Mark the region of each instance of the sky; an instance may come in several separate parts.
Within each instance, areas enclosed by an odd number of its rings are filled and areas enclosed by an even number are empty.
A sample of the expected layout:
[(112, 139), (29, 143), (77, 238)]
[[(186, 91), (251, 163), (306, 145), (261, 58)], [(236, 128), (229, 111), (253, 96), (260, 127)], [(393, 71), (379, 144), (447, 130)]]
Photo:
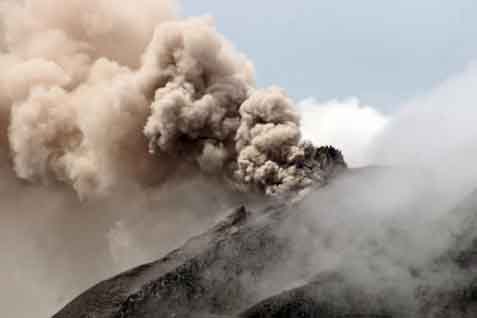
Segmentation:
[(234, 1), (212, 0), (182, 0), (182, 11), (184, 15), (196, 15), (209, 14), (214, 17), (219, 30), (254, 61), (259, 87), (277, 84), (286, 89), (295, 100), (313, 98), (322, 102), (334, 99), (358, 98), (360, 102), (370, 105), (383, 112), (393, 112), (403, 103), (428, 91), (454, 74), (464, 71), (469, 63), (477, 56), (477, 0), (401, 0), (397, 1), (381, 0), (362, 0), (358, 1), (340, 0), (272, 0), (254, 1), (250, 0)]

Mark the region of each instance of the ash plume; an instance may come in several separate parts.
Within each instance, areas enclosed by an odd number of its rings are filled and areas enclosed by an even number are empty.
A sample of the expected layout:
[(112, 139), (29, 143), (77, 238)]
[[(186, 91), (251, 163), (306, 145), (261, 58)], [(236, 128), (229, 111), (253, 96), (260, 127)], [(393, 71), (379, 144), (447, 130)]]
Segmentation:
[(280, 88), (256, 89), (254, 82), (254, 70), (251, 62), (216, 31), (211, 17), (181, 18), (177, 2), (166, 0), (143, 0), (118, 3), (112, 0), (40, 0), (8, 1), (0, 2), (2, 39), (0, 47), (0, 182), (0, 247), (9, 258), (0, 265), (0, 281), (11, 288), (0, 293), (1, 305), (10, 317), (47, 316), (86, 287), (126, 268), (154, 259), (211, 226), (223, 211), (266, 194), (277, 195), (305, 188), (312, 180), (302, 162), (313, 153), (308, 143), (301, 142), (299, 114), (295, 111), (293, 102)]
[(304, 158), (304, 147), (300, 140), (299, 117), (291, 100), (279, 88), (257, 89), (254, 84), (252, 63), (216, 31), (210, 18), (176, 18), (172, 1), (142, 1), (119, 9), (109, 1), (74, 1), (65, 6), (55, 0), (47, 1), (33, 0), (4, 6), (6, 52), (0, 57), (3, 70), (1, 90), (4, 135), (9, 137), (3, 142), (11, 153), (15, 170), (19, 178), (46, 184), (59, 181), (70, 185), (83, 197), (109, 192), (118, 183), (164, 183), (170, 176), (165, 173), (184, 165), (210, 175), (219, 176), (238, 189), (263, 191), (269, 194), (304, 188), (310, 181), (296, 164)]

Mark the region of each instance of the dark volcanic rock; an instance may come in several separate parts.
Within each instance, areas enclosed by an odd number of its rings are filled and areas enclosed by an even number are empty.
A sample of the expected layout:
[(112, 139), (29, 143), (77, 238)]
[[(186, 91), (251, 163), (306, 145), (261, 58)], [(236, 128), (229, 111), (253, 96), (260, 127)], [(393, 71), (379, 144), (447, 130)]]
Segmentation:
[(280, 318), (317, 317), (350, 318), (354, 317), (367, 318), (389, 318), (396, 317), (398, 310), (393, 310), (388, 299), (380, 295), (363, 292), (360, 287), (349, 285), (339, 274), (331, 274), (327, 275), (320, 275), (321, 277), (301, 287), (287, 291), (263, 301), (242, 313), (239, 318)]
[(244, 281), (251, 282), (259, 279), (266, 267), (276, 262), (282, 262), (287, 250), (286, 242), (275, 235), (271, 229), (286, 215), (287, 207), (279, 206), (261, 212), (260, 218), (255, 218), (251, 223), (247, 216), (248, 212), (242, 207), (235, 211), (228, 219), (205, 234), (192, 239), (184, 246), (156, 262), (139, 267), (99, 284), (83, 294), (60, 311), (54, 318), (93, 317), (97, 318), (116, 317), (142, 318), (157, 317), (195, 317), (201, 313), (222, 314), (233, 313), (259, 300), (250, 289), (244, 287)]
[[(400, 171), (396, 173), (380, 168), (351, 170), (334, 179), (329, 186), (318, 190), (304, 198), (300, 195), (272, 205), (252, 210), (242, 207), (235, 210), (229, 217), (209, 231), (188, 241), (184, 246), (172, 252), (162, 259), (136, 268), (100, 283), (81, 295), (56, 314), (52, 318), (142, 318), (175, 317), (238, 317), (245, 318), (306, 317), (329, 318), (463, 318), (477, 317), (477, 242), (477, 195), (471, 195), (452, 212), (460, 222), (455, 227), (462, 232), (456, 233), (455, 242), (443, 255), (423, 264), (418, 268), (402, 268), (414, 283), (403, 294), (392, 290), (399, 281), (391, 281), (387, 288), (374, 288), (373, 282), (364, 285), (345, 275), (343, 271), (318, 275), (297, 284), (297, 278), (271, 274), (277, 264), (293, 264), (290, 260), (297, 256), (296, 243), (289, 240), (279, 229), (288, 224), (287, 229), (294, 229), (295, 221), (319, 200), (323, 206), (334, 205), (342, 194), (333, 192), (333, 187), (343, 190), (349, 202), (338, 202), (339, 207), (346, 210), (360, 208), (363, 194), (372, 193), (386, 185), (382, 183), (382, 174), (390, 175), (393, 182), (399, 183), (407, 180)], [(340, 153), (331, 148), (320, 148), (307, 157), (311, 162), (303, 162), (318, 184), (322, 184), (344, 164)], [(410, 193), (394, 188), (398, 199)], [(264, 293), (262, 286), (274, 286)], [(379, 245), (373, 253), (383, 253)], [(396, 208), (409, 208), (397, 203)], [(362, 184), (360, 180), (366, 180), (370, 184)]]
[[(283, 219), (292, 214), (294, 204), (289, 202), (279, 203), (278, 198), (276, 205), (263, 208), (259, 211), (248, 211), (244, 206), (236, 210), (224, 221), (208, 232), (190, 240), (181, 248), (172, 252), (160, 260), (131, 270), (96, 285), (78, 297), (52, 317), (57, 318), (113, 318), (191, 317), (232, 314), (237, 313), (260, 300), (260, 296), (255, 294), (254, 289), (246, 287), (259, 281), (266, 270), (274, 264), (284, 262), (289, 249), (287, 240), (277, 236), (274, 230)], [(331, 176), (346, 167), (341, 153), (331, 147), (314, 148), (306, 147), (307, 152), (303, 164), (316, 185), (322, 185)]]

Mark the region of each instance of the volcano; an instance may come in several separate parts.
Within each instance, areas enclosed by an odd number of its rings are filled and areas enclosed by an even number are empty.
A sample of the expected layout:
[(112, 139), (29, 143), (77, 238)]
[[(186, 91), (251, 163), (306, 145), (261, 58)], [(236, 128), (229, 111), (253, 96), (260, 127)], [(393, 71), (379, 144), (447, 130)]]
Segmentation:
[[(465, 225), (448, 246), (440, 248), (418, 265), (402, 265), (403, 274), (411, 283), (404, 289), (404, 281), (396, 281), (396, 275), (381, 275), (378, 266), (370, 279), (358, 279), (358, 265), (321, 269), (317, 266), (304, 266), (315, 257), (328, 257), (312, 248), (313, 237), (311, 233), (296, 235), (299, 239), (291, 240), (287, 229), (298, 231), (300, 222), (306, 222), (306, 214), (315, 212), (310, 206), (315, 206), (316, 197), (329, 197), (337, 189), (359, 209), (359, 201), (365, 191), (373, 191), (373, 187), (382, 186), (383, 180), (408, 180), (409, 175), (400, 170), (376, 167), (348, 169), (339, 153), (332, 148), (319, 148), (315, 161), (324, 181), (318, 185), (293, 197), (251, 208), (246, 205), (238, 207), (214, 227), (158, 260), (132, 269), (99, 283), (76, 298), (56, 314), (52, 318), (78, 318), (82, 317), (109, 318), (202, 317), (317, 317), (321, 318), (352, 317), (386, 318), (397, 317), (477, 317), (477, 278), (475, 271), (477, 264), (477, 238), (475, 230), (477, 210), (477, 197), (475, 192), (443, 215), (461, 220)], [(331, 208), (339, 202), (332, 198), (329, 202), (321, 201), (325, 209)], [(400, 222), (395, 222), (385, 232), (394, 233)], [(376, 245), (376, 253), (386, 254), (385, 247)], [(406, 240), (395, 236), (395, 240), (405, 244)], [(297, 252), (297, 246), (303, 246), (303, 251)], [(412, 251), (411, 246), (404, 247)]]

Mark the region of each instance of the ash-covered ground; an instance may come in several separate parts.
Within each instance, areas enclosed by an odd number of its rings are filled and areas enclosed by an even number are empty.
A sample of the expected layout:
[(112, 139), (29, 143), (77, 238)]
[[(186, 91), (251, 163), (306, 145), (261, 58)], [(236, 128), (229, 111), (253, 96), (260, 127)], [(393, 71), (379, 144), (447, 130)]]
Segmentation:
[[(475, 241), (476, 237), (475, 225), (477, 206), (474, 192), (452, 208), (442, 205), (446, 200), (437, 198), (437, 188), (431, 188), (423, 172), (380, 167), (346, 169), (341, 159), (334, 158), (323, 176), (325, 182), (285, 201), (276, 200), (249, 208), (245, 205), (237, 208), (223, 221), (157, 261), (143, 265), (100, 283), (81, 295), (56, 314), (53, 318), (74, 317), (118, 317), (141, 318), (164, 317), (376, 317), (388, 318), (395, 317), (429, 318), (446, 317), (473, 317), (477, 314)], [(376, 197), (376, 193), (390, 187), (394, 189), (392, 197)], [(435, 206), (429, 204), (429, 197), (434, 197)], [(433, 209), (434, 213), (427, 213), (428, 209)]]

